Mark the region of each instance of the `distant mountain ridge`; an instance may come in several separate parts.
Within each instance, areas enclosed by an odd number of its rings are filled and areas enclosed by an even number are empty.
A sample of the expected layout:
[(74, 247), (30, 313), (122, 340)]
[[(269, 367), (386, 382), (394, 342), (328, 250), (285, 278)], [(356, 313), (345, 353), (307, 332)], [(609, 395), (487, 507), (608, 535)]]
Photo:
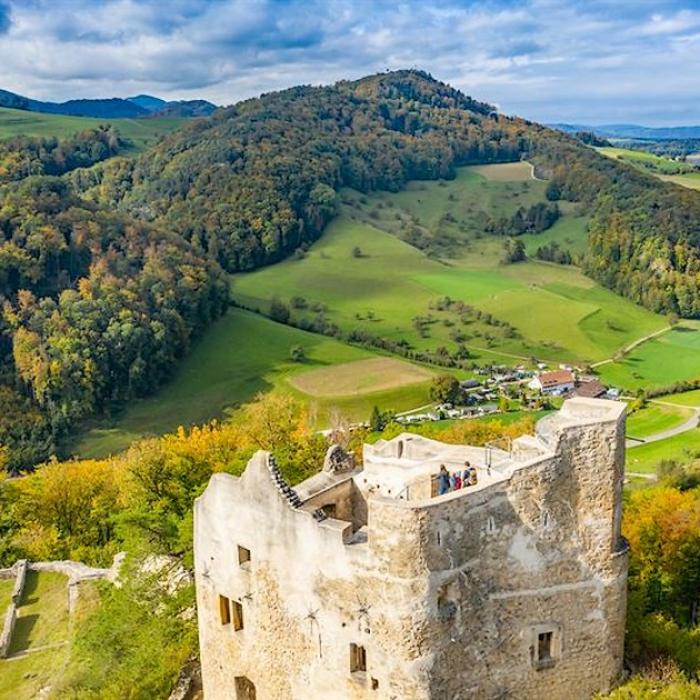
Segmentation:
[(700, 139), (700, 126), (652, 127), (648, 127), (631, 124), (610, 124), (594, 126), (578, 124), (560, 123), (555, 123), (547, 125), (566, 133), (591, 132), (601, 137), (612, 138), (655, 140)]
[(131, 98), (75, 99), (60, 103), (39, 101), (8, 91), (0, 89), (0, 106), (34, 112), (98, 118), (142, 118), (166, 116), (171, 117), (199, 117), (208, 116), (217, 109), (217, 106), (205, 100), (173, 101), (169, 102), (150, 95), (139, 95)]

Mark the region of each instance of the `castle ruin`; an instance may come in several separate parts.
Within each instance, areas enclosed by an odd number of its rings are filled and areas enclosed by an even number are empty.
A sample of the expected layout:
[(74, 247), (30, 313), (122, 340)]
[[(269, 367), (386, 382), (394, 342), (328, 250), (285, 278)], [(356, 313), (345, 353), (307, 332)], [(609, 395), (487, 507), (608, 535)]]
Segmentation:
[[(408, 433), (364, 447), (362, 466), (337, 449), (331, 449), (322, 471), (292, 489), (282, 478), (271, 455), (257, 452), (241, 477), (217, 473), (195, 505), (195, 564), (202, 672), (206, 700), (353, 700), (582, 699), (611, 688), (622, 674), (628, 556), (620, 531), (624, 449), (624, 404), (580, 397), (566, 401), (560, 411), (537, 422), (536, 435), (519, 438), (509, 445), (478, 447), (449, 445)], [(434, 477), (443, 463), (451, 471), (461, 469), (467, 460), (477, 469), (477, 484), (437, 496)]]

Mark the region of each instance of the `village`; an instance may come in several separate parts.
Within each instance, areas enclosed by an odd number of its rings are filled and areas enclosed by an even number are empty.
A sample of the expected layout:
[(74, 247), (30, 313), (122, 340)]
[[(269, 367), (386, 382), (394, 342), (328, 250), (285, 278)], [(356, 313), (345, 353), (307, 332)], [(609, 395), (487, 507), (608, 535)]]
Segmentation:
[(474, 371), (480, 378), (465, 379), (459, 382), (459, 390), (452, 401), (445, 401), (427, 409), (423, 407), (416, 410), (396, 415), (393, 419), (398, 423), (408, 425), (434, 421), (467, 419), (519, 409), (535, 411), (556, 408), (564, 399), (579, 397), (586, 398), (617, 399), (621, 396), (618, 389), (606, 386), (595, 376), (577, 367), (562, 364), (556, 369), (549, 369), (545, 363), (537, 363), (537, 370), (529, 370), (523, 365), (510, 368), (504, 365), (492, 365), (479, 368)]

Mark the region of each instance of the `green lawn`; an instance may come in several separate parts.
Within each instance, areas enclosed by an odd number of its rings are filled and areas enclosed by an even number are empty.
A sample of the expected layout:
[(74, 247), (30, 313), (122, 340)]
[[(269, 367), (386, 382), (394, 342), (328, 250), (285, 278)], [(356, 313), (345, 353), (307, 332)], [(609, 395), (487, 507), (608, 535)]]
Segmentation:
[(16, 136), (32, 136), (66, 138), (84, 130), (104, 124), (109, 124), (115, 127), (123, 137), (131, 143), (134, 150), (142, 150), (147, 146), (157, 141), (160, 136), (171, 132), (183, 125), (187, 120), (176, 118), (116, 119), (101, 119), (39, 113), (5, 108), (0, 108), (0, 139)]
[[(58, 681), (68, 658), (69, 629), (68, 624), (68, 583), (66, 577), (57, 573), (28, 571), (27, 577), (10, 650), (10, 655), (21, 654), (17, 657), (9, 660), (0, 660), (0, 699), (30, 700), (39, 696), (39, 690)], [(31, 652), (23, 656), (22, 652)]]
[[(226, 316), (213, 325), (181, 363), (173, 379), (153, 397), (132, 402), (124, 413), (111, 422), (104, 421), (85, 432), (74, 448), (75, 453), (83, 457), (97, 457), (122, 450), (139, 437), (173, 431), (180, 425), (200, 424), (225, 415), (227, 411), (251, 399), (259, 392), (282, 390), (318, 405), (320, 422), (325, 420), (331, 407), (336, 407), (354, 420), (367, 419), (374, 404), (386, 409), (405, 410), (428, 402), (428, 382), (410, 383), (380, 392), (354, 393), (345, 397), (319, 398), (298, 391), (287, 381), (288, 377), (312, 370), (378, 356), (373, 353), (321, 336), (272, 322), (265, 318), (242, 310), (231, 309)], [(289, 354), (290, 347), (301, 344), (307, 355), (304, 363), (291, 362)]]
[(661, 460), (675, 460), (682, 464), (686, 464), (700, 457), (700, 429), (693, 430), (662, 440), (627, 449), (626, 460), (626, 471), (645, 473), (653, 473)]
[(686, 422), (693, 414), (692, 410), (679, 407), (675, 408), (653, 403), (649, 403), (646, 407), (629, 415), (627, 419), (627, 437), (644, 438), (679, 426)]
[[(460, 331), (477, 361), (507, 361), (534, 356), (554, 362), (568, 361), (589, 362), (604, 359), (641, 336), (664, 327), (663, 319), (597, 285), (574, 268), (533, 262), (502, 266), (502, 239), (477, 231), (478, 212), (504, 216), (521, 206), (543, 200), (545, 182), (488, 180), (474, 168), (463, 168), (454, 181), (439, 183), (411, 183), (406, 192), (366, 195), (344, 190), (340, 214), (302, 260), (294, 259), (250, 273), (235, 275), (232, 284), (234, 297), (265, 312), (273, 296), (286, 300), (298, 295), (327, 306), (327, 317), (345, 330), (361, 328), (372, 334), (396, 340), (404, 337), (416, 348), (434, 350), (440, 345), (455, 349), (454, 332)], [(427, 230), (440, 229), (456, 246), (450, 258), (430, 256), (400, 239), (406, 220)], [(436, 310), (433, 302), (447, 294), (514, 326), (521, 336), (512, 337), (498, 327), (473, 319), (464, 326), (455, 314)], [(567, 239), (580, 248), (585, 237), (585, 222), (569, 209), (551, 231), (541, 234), (545, 243), (560, 235), (563, 246)], [(426, 338), (414, 327), (414, 317), (432, 317)], [(498, 168), (514, 168), (512, 164), (489, 167), (492, 174)], [(444, 212), (451, 212), (452, 222), (444, 223)], [(535, 246), (538, 236), (531, 236), (527, 246)], [(354, 248), (359, 248), (363, 257), (352, 257)], [(302, 309), (297, 316), (314, 315)]]
[(641, 345), (622, 360), (601, 366), (598, 371), (604, 383), (628, 390), (643, 388), (664, 387), (680, 380), (700, 378), (700, 321), (684, 321), (674, 329)]

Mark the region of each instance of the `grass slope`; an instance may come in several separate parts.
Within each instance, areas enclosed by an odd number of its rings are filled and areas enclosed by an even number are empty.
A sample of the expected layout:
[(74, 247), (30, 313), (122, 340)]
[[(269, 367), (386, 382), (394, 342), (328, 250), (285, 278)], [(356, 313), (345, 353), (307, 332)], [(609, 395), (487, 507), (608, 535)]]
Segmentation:
[[(416, 381), (414, 376), (385, 391), (373, 392), (369, 386), (361, 393), (350, 391), (348, 396), (321, 397), (308, 394), (292, 385), (287, 378), (318, 370), (327, 371), (334, 366), (378, 357), (373, 353), (327, 338), (271, 322), (266, 318), (232, 308), (225, 317), (219, 320), (193, 348), (189, 355), (180, 365), (173, 379), (155, 396), (131, 403), (123, 414), (113, 420), (95, 425), (84, 434), (74, 448), (76, 453), (84, 457), (95, 457), (123, 450), (134, 440), (150, 434), (159, 434), (174, 430), (180, 425), (200, 424), (222, 416), (230, 409), (253, 398), (259, 392), (282, 390), (317, 404), (322, 421), (332, 407), (337, 407), (355, 420), (366, 419), (375, 403), (383, 408), (405, 410), (428, 401), (427, 393), (429, 381)], [(304, 363), (291, 362), (289, 354), (292, 345), (302, 345), (307, 356)]]
[(131, 119), (101, 119), (39, 113), (5, 108), (0, 108), (0, 139), (16, 136), (28, 136), (66, 138), (84, 130), (103, 124), (112, 124), (121, 135), (131, 143), (133, 150), (140, 150), (157, 141), (159, 137), (177, 129), (184, 123), (184, 119), (174, 118)]
[(684, 406), (700, 408), (700, 389), (661, 397), (658, 399), (668, 403), (676, 404), (680, 406)]
[(700, 172), (694, 171), (691, 166), (674, 160), (672, 158), (660, 156), (647, 152), (615, 147), (606, 147), (596, 149), (607, 156), (630, 164), (646, 172), (653, 174), (661, 179), (692, 189), (700, 189)]
[(40, 696), (39, 690), (57, 680), (68, 659), (68, 586), (66, 577), (57, 573), (28, 571), (9, 655), (29, 653), (10, 660), (0, 660), (0, 698), (11, 698), (15, 700), (30, 700)]
[(605, 383), (628, 390), (643, 388), (663, 387), (684, 379), (700, 378), (700, 321), (684, 321), (670, 331), (641, 345), (620, 361), (604, 365), (599, 368), (599, 374)]
[(627, 435), (636, 438), (644, 438), (666, 430), (672, 429), (685, 423), (692, 415), (693, 411), (680, 407), (676, 408), (669, 406), (650, 403), (645, 407), (629, 415), (627, 419)]
[[(327, 306), (327, 316), (345, 330), (362, 328), (373, 334), (393, 339), (406, 338), (414, 347), (433, 350), (439, 345), (455, 348), (454, 334), (459, 318), (430, 308), (431, 302), (447, 294), (513, 325), (522, 335), (515, 338), (475, 320), (462, 329), (468, 347), (479, 361), (510, 360), (534, 356), (555, 362), (566, 361), (592, 362), (612, 356), (618, 350), (642, 335), (663, 328), (663, 319), (600, 287), (574, 268), (535, 262), (501, 266), (502, 239), (483, 235), (474, 222), (480, 210), (500, 217), (543, 198), (544, 183), (532, 181), (505, 181), (494, 176), (498, 168), (514, 168), (512, 164), (489, 166), (491, 181), (482, 176), (484, 168), (462, 168), (455, 182), (412, 183), (405, 192), (367, 196), (345, 191), (340, 214), (302, 260), (289, 260), (261, 270), (234, 277), (233, 296), (264, 312), (273, 296), (287, 300), (298, 294)], [(399, 238), (402, 226), (407, 219), (428, 230), (442, 227), (443, 234), (459, 246), (451, 259), (432, 258)], [(561, 238), (570, 237), (580, 245), (585, 233), (585, 222), (571, 211), (557, 224)], [(413, 318), (433, 314), (428, 337), (423, 337), (414, 326)], [(446, 210), (457, 223), (443, 224)], [(353, 248), (360, 248), (364, 257), (352, 257)]]
[(626, 470), (632, 472), (653, 473), (661, 460), (674, 460), (682, 464), (687, 464), (700, 456), (700, 429), (693, 430), (665, 439), (628, 449), (626, 455)]

